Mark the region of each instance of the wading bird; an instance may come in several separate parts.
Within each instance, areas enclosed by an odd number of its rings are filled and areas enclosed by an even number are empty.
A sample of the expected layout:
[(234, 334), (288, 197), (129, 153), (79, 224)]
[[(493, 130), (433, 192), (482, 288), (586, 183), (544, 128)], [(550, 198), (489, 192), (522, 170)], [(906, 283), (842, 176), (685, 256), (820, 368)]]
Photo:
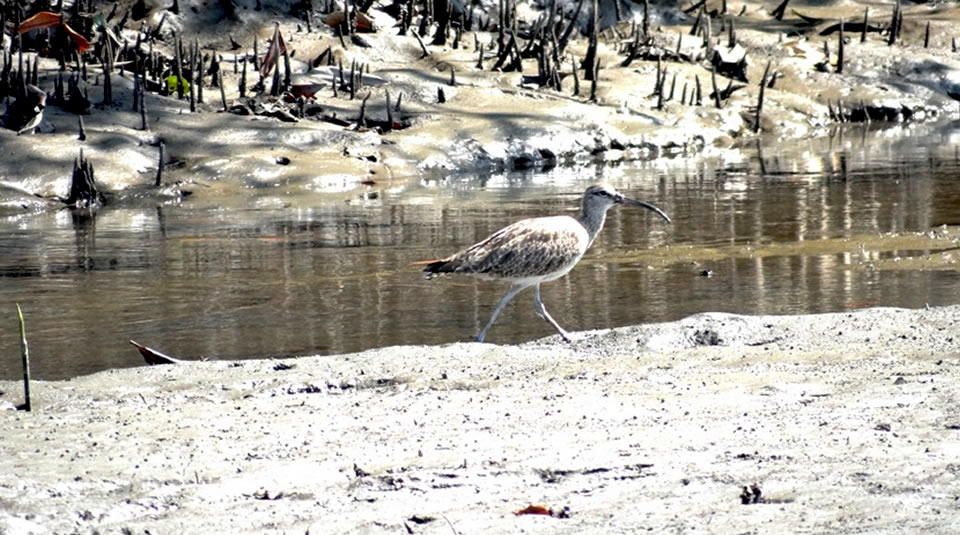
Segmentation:
[(26, 84), (26, 94), (9, 105), (6, 111), (0, 120), (4, 127), (17, 131), (18, 135), (26, 133), (33, 133), (43, 120), (43, 111), (45, 107), (47, 95), (43, 90), (31, 84)]
[(550, 316), (541, 300), (539, 284), (560, 278), (569, 272), (584, 255), (602, 228), (608, 209), (617, 204), (639, 206), (653, 211), (668, 223), (670, 219), (662, 210), (651, 204), (627, 198), (608, 185), (592, 185), (585, 191), (580, 212), (576, 217), (568, 216), (541, 217), (522, 220), (501, 229), (482, 241), (444, 259), (416, 262), (415, 265), (423, 265), (426, 279), (431, 279), (440, 274), (457, 273), (473, 275), (487, 279), (512, 281), (512, 286), (495, 308), (487, 324), (474, 340), (483, 342), (487, 333), (506, 304), (519, 292), (533, 286), (537, 314), (551, 324), (565, 341), (570, 342), (569, 334)]

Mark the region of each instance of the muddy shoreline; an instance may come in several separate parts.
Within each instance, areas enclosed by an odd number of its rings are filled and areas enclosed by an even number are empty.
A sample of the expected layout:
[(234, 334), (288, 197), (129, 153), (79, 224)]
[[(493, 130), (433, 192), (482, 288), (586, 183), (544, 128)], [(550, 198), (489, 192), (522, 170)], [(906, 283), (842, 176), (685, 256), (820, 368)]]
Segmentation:
[[(524, 59), (521, 71), (495, 69), (497, 32), (474, 27), (442, 45), (420, 44), (409, 34), (401, 36), (387, 6), (376, 5), (369, 11), (378, 31), (360, 34), (357, 43), (339, 39), (331, 27), (316, 22), (310, 31), (281, 4), (237, 5), (237, 21), (225, 20), (215, 7), (192, 1), (181, 2), (181, 14), (155, 8), (139, 20), (127, 20), (117, 38), (133, 43), (141, 28), (161, 27), (151, 47), (170, 58), (176, 37), (198, 42), (205, 53), (221, 58), (227, 113), (211, 80), (206, 80), (206, 100), (191, 113), (188, 100), (146, 92), (144, 117), (132, 106), (135, 85), (130, 72), (116, 71), (111, 77), (111, 104), (105, 104), (103, 77), (90, 75), (85, 84), (91, 106), (84, 118), (85, 140), (77, 140), (78, 117), (52, 99), (35, 136), (0, 129), (0, 187), (8, 202), (26, 204), (10, 186), (41, 195), (66, 195), (72, 163), (81, 149), (97, 170), (97, 180), (107, 190), (166, 200), (188, 194), (212, 197), (251, 188), (277, 188), (311, 194), (362, 190), (369, 182), (394, 185), (424, 179), (442, 179), (460, 173), (645, 160), (681, 155), (724, 153), (749, 143), (770, 146), (823, 134), (832, 126), (852, 122), (905, 124), (957, 117), (960, 107), (952, 95), (960, 94), (960, 65), (951, 50), (952, 7), (906, 5), (897, 41), (890, 47), (884, 29), (890, 16), (876, 8), (868, 13), (872, 29), (862, 43), (849, 22), (840, 61), (837, 20), (862, 20), (862, 5), (798, 6), (779, 20), (763, 5), (747, 3), (728, 4), (726, 14), (707, 6), (712, 15), (711, 39), (693, 35), (698, 15), (654, 3), (649, 34), (638, 42), (640, 14), (635, 8), (623, 14), (624, 22), (600, 32), (597, 58), (601, 67), (593, 96), (585, 75), (572, 69), (588, 52), (588, 37), (575, 30), (551, 85), (541, 85), (536, 60)], [(259, 96), (251, 89), (257, 76), (251, 71), (245, 96), (238, 93), (243, 71), (234, 65), (239, 57), (252, 58), (254, 40), (264, 55), (276, 21), (291, 53), (292, 82), (317, 91), (302, 107), (270, 94), (270, 78)], [(333, 83), (350, 66), (365, 66), (367, 79), (358, 92)], [(57, 74), (56, 61), (41, 56), (37, 85), (51, 95)], [(164, 167), (169, 171), (162, 188), (151, 188), (161, 142), (165, 145)], [(518, 18), (531, 25), (543, 12), (523, 5)], [(731, 69), (714, 54), (747, 58), (739, 70)], [(763, 74), (767, 74), (759, 128), (756, 119)], [(720, 70), (716, 85), (723, 98), (717, 107), (710, 69)], [(389, 99), (396, 129), (384, 132)]]
[[(955, 453), (960, 447), (960, 367), (956, 339), (960, 306), (916, 310), (883, 308), (829, 315), (753, 317), (708, 313), (673, 322), (577, 334), (571, 345), (552, 338), (517, 346), (479, 344), (391, 347), (354, 354), (279, 361), (208, 362), (109, 371), (61, 382), (34, 384), (34, 413), (0, 410), (0, 533), (128, 532), (337, 533), (555, 533), (669, 531), (764, 533), (773, 525), (785, 532), (954, 533), (960, 526), (960, 478)], [(532, 503), (552, 509), (556, 516), (514, 515)], [(5, 407), (19, 400), (19, 383), (3, 382)]]

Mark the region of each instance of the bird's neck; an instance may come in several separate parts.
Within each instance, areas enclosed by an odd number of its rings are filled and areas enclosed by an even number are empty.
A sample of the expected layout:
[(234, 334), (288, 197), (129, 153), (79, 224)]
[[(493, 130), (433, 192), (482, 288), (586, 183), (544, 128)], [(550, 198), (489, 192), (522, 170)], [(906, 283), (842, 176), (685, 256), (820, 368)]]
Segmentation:
[(583, 225), (587, 232), (589, 237), (589, 243), (592, 244), (592, 243), (601, 230), (604, 224), (606, 215), (606, 210), (594, 210), (590, 211), (582, 209), (578, 217), (578, 221)]

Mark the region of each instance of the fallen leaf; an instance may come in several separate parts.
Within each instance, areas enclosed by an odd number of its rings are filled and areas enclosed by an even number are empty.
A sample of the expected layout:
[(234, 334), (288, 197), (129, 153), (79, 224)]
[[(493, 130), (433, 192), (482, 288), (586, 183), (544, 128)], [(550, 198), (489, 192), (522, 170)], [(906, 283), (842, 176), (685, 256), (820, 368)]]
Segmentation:
[(534, 505), (530, 504), (525, 508), (515, 512), (514, 514), (518, 516), (521, 515), (545, 515), (550, 516), (553, 512), (548, 508), (541, 505)]

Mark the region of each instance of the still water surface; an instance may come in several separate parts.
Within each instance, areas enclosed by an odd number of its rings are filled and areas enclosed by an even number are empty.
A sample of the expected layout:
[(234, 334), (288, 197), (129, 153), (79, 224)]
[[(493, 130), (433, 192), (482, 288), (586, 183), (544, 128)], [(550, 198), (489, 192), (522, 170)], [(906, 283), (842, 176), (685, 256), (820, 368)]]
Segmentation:
[[(449, 254), (520, 218), (571, 212), (588, 184), (605, 180), (627, 194), (660, 205), (675, 221), (669, 227), (643, 209), (615, 209), (590, 253), (568, 277), (543, 286), (543, 298), (552, 315), (570, 331), (670, 320), (709, 310), (751, 314), (785, 314), (839, 311), (868, 306), (918, 307), (960, 302), (960, 277), (955, 269), (876, 269), (884, 259), (925, 255), (927, 250), (890, 250), (882, 246), (885, 233), (925, 232), (960, 223), (960, 161), (955, 144), (956, 124), (907, 138), (874, 133), (795, 143), (789, 149), (767, 146), (738, 159), (682, 159), (638, 165), (458, 178), (443, 181), (386, 185), (375, 200), (314, 199), (309, 203), (216, 206), (191, 199), (173, 205), (123, 205), (101, 211), (95, 219), (78, 220), (65, 211), (0, 218), (0, 315), (7, 327), (0, 329), (0, 380), (20, 377), (14, 306), (18, 301), (25, 311), (34, 378), (59, 379), (115, 367), (143, 365), (129, 338), (180, 358), (238, 359), (339, 353), (395, 344), (434, 344), (466, 340), (484, 324), (507, 285), (450, 276), (426, 282), (409, 262)], [(487, 337), (491, 343), (510, 343), (552, 335), (554, 330), (534, 314), (532, 292), (516, 297)]]

